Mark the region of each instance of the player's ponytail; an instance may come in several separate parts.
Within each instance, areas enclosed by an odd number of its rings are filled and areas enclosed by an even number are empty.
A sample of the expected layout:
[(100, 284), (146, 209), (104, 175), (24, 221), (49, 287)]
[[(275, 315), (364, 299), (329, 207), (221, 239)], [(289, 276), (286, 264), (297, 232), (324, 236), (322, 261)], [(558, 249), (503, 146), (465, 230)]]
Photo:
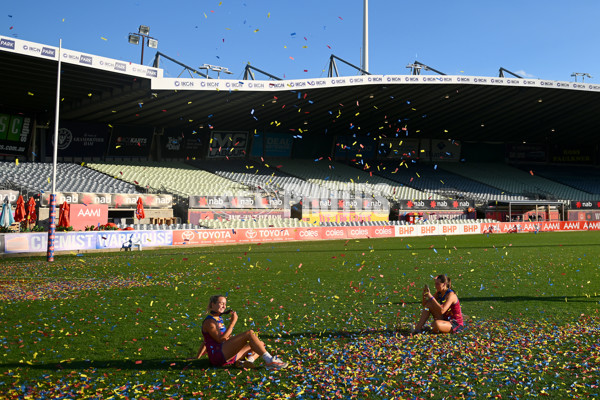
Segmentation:
[(452, 289), (451, 280), (447, 275), (443, 274), (436, 276), (436, 279), (440, 281), (440, 283), (445, 284), (446, 284), (447, 288), (448, 289)]

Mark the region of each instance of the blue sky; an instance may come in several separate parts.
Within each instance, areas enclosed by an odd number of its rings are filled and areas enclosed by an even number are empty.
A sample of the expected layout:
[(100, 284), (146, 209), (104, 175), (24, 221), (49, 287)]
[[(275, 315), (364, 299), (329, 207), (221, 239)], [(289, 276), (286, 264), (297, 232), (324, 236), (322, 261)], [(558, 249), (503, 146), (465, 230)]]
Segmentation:
[[(247, 63), (283, 78), (296, 79), (326, 76), (330, 53), (359, 65), (362, 43), (362, 0), (277, 0), (267, 1), (245, 0), (150, 1), (138, 0), (104, 1), (74, 0), (3, 0), (0, 34), (57, 46), (61, 37), (65, 48), (132, 62), (140, 62), (141, 47), (128, 44), (127, 36), (142, 24), (150, 26), (150, 35), (158, 39), (160, 51), (194, 68), (205, 63), (227, 67), (234, 73), (231, 78), (240, 79)], [(370, 72), (376, 74), (408, 74), (406, 65), (417, 60), (448, 74), (457, 75), (497, 76), (499, 67), (533, 78), (573, 81), (572, 72), (586, 72), (594, 77), (589, 82), (600, 82), (600, 54), (598, 50), (600, 1), (515, 0), (497, 1), (485, 0), (443, 1), (369, 0)], [(165, 76), (178, 76), (181, 72), (181, 67), (164, 62)], [(356, 71), (338, 64), (341, 75), (355, 75)], [(155, 51), (146, 49), (144, 63), (150, 64)]]

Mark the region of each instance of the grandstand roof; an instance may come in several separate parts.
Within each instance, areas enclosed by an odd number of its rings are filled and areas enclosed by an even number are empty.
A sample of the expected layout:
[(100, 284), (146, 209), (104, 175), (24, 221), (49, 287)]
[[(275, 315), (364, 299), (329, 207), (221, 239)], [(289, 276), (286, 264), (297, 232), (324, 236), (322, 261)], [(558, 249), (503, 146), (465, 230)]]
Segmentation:
[[(539, 86), (539, 81), (499, 78), (519, 83), (514, 85), (475, 83), (476, 77), (455, 77), (442, 84), (432, 76), (418, 76), (419, 81), (408, 84), (409, 77), (399, 77), (395, 83), (385, 79), (367, 84), (346, 84), (338, 86), (292, 88), (289, 82), (280, 90), (184, 90), (162, 89), (149, 78), (104, 70), (74, 63), (63, 63), (61, 79), (61, 119), (98, 122), (115, 124), (198, 129), (211, 127), (217, 130), (247, 131), (306, 132), (319, 134), (323, 132), (377, 134), (395, 132), (406, 125), (411, 133), (418, 132), (423, 137), (456, 139), (466, 141), (509, 142), (554, 142), (571, 141), (599, 143), (596, 127), (600, 126), (600, 86), (584, 85), (574, 89), (571, 83), (563, 83), (568, 88)], [(0, 50), (0, 108), (16, 111), (34, 113), (50, 121), (54, 116), (57, 60)], [(271, 85), (270, 81), (245, 81)], [(328, 83), (338, 78), (321, 78)], [(536, 82), (532, 87), (527, 82)]]

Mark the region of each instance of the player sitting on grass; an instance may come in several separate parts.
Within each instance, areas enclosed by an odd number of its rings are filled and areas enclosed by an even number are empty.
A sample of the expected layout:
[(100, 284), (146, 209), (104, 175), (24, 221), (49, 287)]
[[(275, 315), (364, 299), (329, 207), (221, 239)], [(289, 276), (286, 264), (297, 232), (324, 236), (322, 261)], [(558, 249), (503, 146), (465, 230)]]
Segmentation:
[[(202, 333), (204, 337), (204, 342), (199, 350), (197, 359), (206, 353), (211, 364), (218, 367), (232, 365), (243, 368), (253, 368), (255, 357), (259, 356), (263, 358), (266, 369), (282, 369), (287, 367), (288, 363), (282, 361), (276, 356), (272, 356), (267, 352), (263, 343), (252, 330), (233, 336), (232, 331), (238, 319), (237, 312), (230, 310), (226, 311), (227, 299), (223, 296), (218, 295), (210, 297), (208, 308), (209, 314), (204, 320), (202, 326)], [(229, 327), (225, 326), (222, 315), (231, 313), (231, 319)]]
[(421, 333), (425, 324), (431, 315), (433, 315), (434, 321), (432, 325), (432, 333), (456, 333), (462, 331), (463, 327), (463, 320), (461, 308), (459, 300), (456, 294), (451, 287), (451, 280), (445, 275), (440, 275), (435, 278), (435, 284), (436, 292), (434, 297), (431, 293), (428, 286), (426, 285), (423, 292), (423, 297), (422, 304), (424, 308), (421, 313), (420, 319), (418, 323), (414, 328), (413, 333)]

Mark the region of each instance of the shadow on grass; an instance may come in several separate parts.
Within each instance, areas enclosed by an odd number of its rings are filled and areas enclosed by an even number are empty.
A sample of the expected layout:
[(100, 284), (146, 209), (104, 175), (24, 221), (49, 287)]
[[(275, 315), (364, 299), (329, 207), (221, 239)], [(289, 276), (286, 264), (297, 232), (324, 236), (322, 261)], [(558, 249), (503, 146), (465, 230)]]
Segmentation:
[[(491, 296), (481, 297), (463, 297), (459, 296), (460, 303), (479, 302), (513, 303), (520, 302), (566, 302), (577, 303), (596, 302), (598, 298), (592, 297), (588, 298), (584, 296), (500, 296), (496, 297)], [(421, 301), (410, 301), (406, 302), (395, 302), (391, 305), (414, 304), (421, 304)], [(390, 303), (385, 303), (381, 302), (377, 305), (389, 305)]]
[[(170, 359), (112, 360), (79, 360), (30, 364), (26, 363), (0, 363), (0, 369), (22, 369), (46, 371), (61, 371), (65, 372), (95, 369), (109, 369), (117, 371), (153, 371), (157, 370), (172, 371), (219, 369), (239, 369), (233, 366), (223, 367), (213, 367), (205, 356), (204, 358), (191, 360), (182, 358)], [(410, 330), (406, 329), (395, 330), (395, 329), (378, 330), (372, 329), (352, 332), (342, 331), (335, 331), (322, 333), (308, 332), (301, 332), (276, 335), (260, 334), (261, 339), (284, 339), (301, 338), (316, 339), (320, 338), (341, 339), (381, 334), (396, 335), (407, 337), (411, 335)], [(264, 369), (261, 360), (257, 362), (257, 370)]]

